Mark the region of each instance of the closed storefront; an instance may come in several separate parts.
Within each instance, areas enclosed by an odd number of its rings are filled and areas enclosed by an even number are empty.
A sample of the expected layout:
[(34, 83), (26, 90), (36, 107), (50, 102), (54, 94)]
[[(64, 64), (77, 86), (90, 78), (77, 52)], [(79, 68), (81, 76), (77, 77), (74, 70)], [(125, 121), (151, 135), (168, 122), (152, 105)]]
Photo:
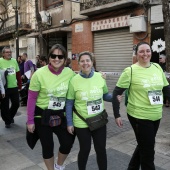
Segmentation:
[(106, 79), (109, 90), (111, 93), (115, 86), (117, 81), (125, 67), (130, 66), (132, 63), (132, 58), (133, 38), (133, 34), (129, 34), (129, 29), (125, 28), (124, 29), (103, 31), (98, 32), (94, 32), (94, 52), (96, 60), (96, 67), (98, 71), (108, 72), (107, 73), (107, 79)]

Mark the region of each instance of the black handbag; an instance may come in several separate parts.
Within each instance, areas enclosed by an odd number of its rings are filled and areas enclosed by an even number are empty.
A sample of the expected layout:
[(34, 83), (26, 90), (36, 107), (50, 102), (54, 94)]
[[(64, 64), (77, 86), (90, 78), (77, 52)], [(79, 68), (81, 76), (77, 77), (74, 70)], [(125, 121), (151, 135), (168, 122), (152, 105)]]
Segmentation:
[(87, 118), (86, 119), (81, 116), (74, 107), (74, 113), (87, 124), (91, 132), (92, 131), (93, 131), (102, 127), (108, 123), (108, 115), (106, 111), (107, 110), (103, 110), (103, 112), (93, 117)]

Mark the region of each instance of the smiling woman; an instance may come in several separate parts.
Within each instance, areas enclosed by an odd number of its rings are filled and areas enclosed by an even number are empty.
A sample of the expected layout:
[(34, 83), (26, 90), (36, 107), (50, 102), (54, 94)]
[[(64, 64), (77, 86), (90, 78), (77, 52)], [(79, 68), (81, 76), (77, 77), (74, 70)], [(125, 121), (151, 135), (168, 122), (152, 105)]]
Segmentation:
[(169, 98), (170, 98), (170, 87), (162, 70), (160, 66), (156, 63), (151, 63), (150, 61), (152, 53), (151, 52), (151, 48), (149, 44), (145, 42), (141, 42), (137, 44), (135, 51), (135, 55), (137, 56), (138, 62), (134, 64), (130, 67), (125, 68), (118, 81), (114, 90), (113, 95), (113, 109), (117, 125), (120, 127), (122, 126), (122, 122), (121, 117), (119, 111), (119, 103), (116, 98), (116, 96), (122, 94), (129, 87), (128, 94), (127, 115), (135, 134), (137, 145), (134, 152), (128, 167), (128, 170), (140, 170), (140, 166), (142, 170), (155, 170), (154, 159), (155, 150), (154, 152), (155, 141), (155, 137), (157, 133), (162, 115), (163, 98), (163, 94)]
[[(42, 145), (42, 153), (47, 169), (49, 170), (53, 169), (58, 170), (63, 170), (64, 168), (63, 164), (72, 147), (75, 137), (75, 136), (68, 133), (66, 127), (66, 118), (64, 113), (66, 97), (68, 86), (70, 79), (76, 74), (69, 68), (64, 66), (67, 59), (67, 53), (64, 47), (59, 44), (55, 44), (51, 49), (48, 56), (49, 64), (38, 69), (33, 75), (30, 82), (29, 92), (28, 96), (27, 113), (28, 114), (27, 125), (28, 131), (32, 133), (34, 132), (38, 134)], [(58, 154), (58, 159), (56, 164), (54, 164), (54, 157), (53, 148), (54, 150), (53, 132), (59, 138), (60, 144)]]

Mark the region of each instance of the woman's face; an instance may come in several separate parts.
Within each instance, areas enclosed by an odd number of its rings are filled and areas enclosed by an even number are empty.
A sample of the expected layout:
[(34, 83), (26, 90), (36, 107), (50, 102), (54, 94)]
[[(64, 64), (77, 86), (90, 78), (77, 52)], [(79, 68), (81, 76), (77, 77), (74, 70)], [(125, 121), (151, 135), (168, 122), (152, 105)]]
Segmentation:
[(93, 63), (89, 55), (82, 55), (79, 61), (79, 65), (80, 69), (83, 73), (88, 75), (91, 71), (91, 69), (93, 65)]
[[(59, 71), (57, 70), (64, 65), (65, 59), (64, 58), (60, 59), (56, 56), (56, 58), (54, 59), (50, 57), (49, 58), (49, 62), (55, 71)], [(63, 55), (61, 50), (57, 49), (55, 49), (52, 53), (52, 54), (59, 55)]]
[(137, 58), (139, 63), (146, 64), (150, 62), (151, 56), (152, 52), (151, 54), (151, 49), (149, 45), (147, 44), (143, 44), (139, 46), (138, 49), (137, 54)]

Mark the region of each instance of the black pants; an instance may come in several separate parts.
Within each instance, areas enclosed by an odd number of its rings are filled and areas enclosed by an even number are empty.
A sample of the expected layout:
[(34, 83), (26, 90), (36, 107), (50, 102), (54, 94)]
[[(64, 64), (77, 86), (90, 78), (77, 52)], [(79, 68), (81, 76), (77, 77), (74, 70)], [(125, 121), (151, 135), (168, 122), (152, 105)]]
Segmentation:
[(85, 170), (88, 158), (91, 148), (91, 139), (93, 139), (95, 151), (96, 151), (98, 167), (99, 167), (99, 170), (107, 170), (107, 163), (106, 146), (106, 126), (103, 126), (103, 127), (93, 131), (90, 131), (89, 128), (77, 128), (75, 127), (76, 134), (78, 138), (80, 147), (80, 150), (78, 156), (78, 166), (79, 170)]
[(141, 169), (144, 170), (155, 170), (154, 159), (155, 150), (154, 152), (155, 141), (155, 138), (157, 133), (158, 127), (159, 129), (160, 120), (155, 121), (139, 119), (133, 117), (129, 115), (128, 116), (129, 120), (135, 133), (136, 138), (137, 142), (137, 145), (130, 162), (128, 168), (128, 170), (139, 170), (141, 165)]
[[(11, 124), (12, 119), (13, 119), (16, 114), (19, 107), (19, 96), (18, 89), (17, 87), (15, 88), (10, 88), (6, 89), (5, 94), (6, 92), (5, 96), (6, 97), (2, 99), (1, 104), (1, 116), (3, 120), (5, 123), (6, 124)], [(11, 100), (11, 106), (8, 105), (10, 105), (9, 101)]]
[(54, 127), (47, 126), (41, 125), (41, 118), (36, 118), (34, 119), (35, 123), (35, 129), (37, 132), (39, 136), (42, 147), (42, 154), (44, 159), (49, 159), (54, 156), (54, 148), (53, 133), (57, 135), (60, 145), (59, 149), (60, 153), (65, 154), (69, 154), (72, 147), (75, 139), (75, 135), (70, 135), (72, 134), (68, 133), (66, 126), (64, 128), (62, 125)]

